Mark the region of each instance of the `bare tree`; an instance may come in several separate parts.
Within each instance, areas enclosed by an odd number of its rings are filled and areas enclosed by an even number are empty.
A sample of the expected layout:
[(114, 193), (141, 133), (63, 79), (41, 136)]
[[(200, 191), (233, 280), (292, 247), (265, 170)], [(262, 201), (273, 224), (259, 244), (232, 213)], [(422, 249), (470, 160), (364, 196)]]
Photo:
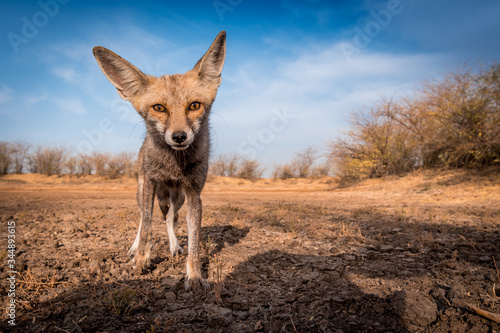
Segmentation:
[(487, 72), (483, 69), (476, 73), (469, 67), (461, 68), (454, 72), (447, 73), (443, 79), (425, 82), (422, 89), (422, 94), (427, 107), (423, 115), (428, 121), (433, 130), (428, 132), (433, 140), (426, 142), (426, 149), (431, 152), (430, 163), (456, 167), (478, 167), (494, 163), (500, 158), (500, 99), (498, 91), (500, 83), (500, 64), (494, 64)]
[(0, 142), (0, 174), (7, 174), (12, 163), (12, 146), (10, 143), (6, 142)]
[(107, 165), (106, 174), (110, 179), (114, 179), (118, 178), (124, 174), (125, 170), (125, 164), (123, 160), (123, 159), (118, 156), (112, 156), (114, 157), (108, 159)]
[(66, 160), (65, 164), (68, 174), (73, 175), (75, 175), (77, 171), (78, 165), (78, 161), (77, 157), (73, 156), (69, 156)]
[(125, 175), (131, 178), (137, 177), (137, 159), (135, 153), (129, 152), (124, 152), (117, 155), (117, 158), (121, 160), (123, 165), (123, 175)]
[(241, 161), (241, 156), (238, 155), (234, 153), (226, 156), (226, 176), (231, 177), (236, 177)]
[(107, 154), (99, 152), (95, 152), (91, 155), (90, 159), (93, 166), (94, 171), (95, 169), (95, 174), (99, 176), (106, 176), (107, 170), (108, 162), (110, 158), (109, 154)]
[(237, 177), (247, 179), (252, 179), (250, 180), (256, 179), (261, 177), (264, 171), (260, 164), (257, 160), (251, 159), (244, 159), (241, 163), (237, 173)]
[(314, 177), (329, 176), (330, 172), (330, 164), (327, 162), (326, 162), (319, 164), (315, 165), (311, 168), (310, 173), (309, 172), (310, 177)]
[(66, 156), (67, 152), (66, 148), (62, 146), (54, 147), (49, 147), (37, 146), (28, 158), (30, 166), (30, 171), (42, 174), (51, 175), (55, 174), (60, 175), (62, 174), (65, 163)]
[(216, 159), (211, 161), (209, 171), (210, 175), (219, 176), (236, 177), (240, 166), (241, 157), (237, 154), (233, 153), (231, 154), (223, 154), (219, 155)]
[(285, 164), (275, 164), (273, 169), (272, 176), (275, 179), (281, 179), (283, 180), (296, 177), (292, 166), (288, 163), (283, 163)]
[(312, 147), (307, 147), (296, 154), (295, 158), (292, 161), (292, 166), (295, 171), (295, 174), (300, 178), (306, 178), (309, 176), (311, 168), (317, 158), (317, 150)]
[(215, 160), (211, 160), (210, 163), (209, 170), (209, 174), (215, 176), (226, 176), (227, 164), (226, 160), (224, 155), (219, 155)]
[(341, 176), (355, 178), (374, 177), (411, 171), (421, 167), (431, 168), (435, 167), (478, 168), (489, 165), (500, 164), (500, 64), (495, 64), (487, 70), (482, 69), (475, 71), (469, 67), (446, 73), (442, 78), (424, 82), (414, 96), (397, 101), (385, 99), (368, 108), (352, 113), (351, 126), (343, 136), (331, 141), (329, 145), (329, 157), (334, 163)]
[(329, 160), (335, 163), (339, 176), (347, 178), (364, 178), (404, 172), (408, 171), (415, 163), (413, 154), (414, 148), (413, 137), (399, 124), (390, 116), (391, 112), (399, 112), (399, 105), (391, 101), (384, 100), (378, 104), (370, 108), (359, 110), (351, 114), (351, 128), (344, 132), (343, 136), (331, 141), (329, 145)]
[(92, 162), (91, 156), (85, 153), (79, 153), (77, 157), (77, 164), (78, 174), (81, 175), (91, 175), (93, 171)]
[(14, 172), (18, 174), (22, 173), (24, 167), (24, 163), (25, 163), (28, 157), (28, 153), (31, 147), (31, 144), (30, 144), (25, 141), (19, 140), (21, 141), (17, 141), (12, 144), (12, 158), (14, 166)]

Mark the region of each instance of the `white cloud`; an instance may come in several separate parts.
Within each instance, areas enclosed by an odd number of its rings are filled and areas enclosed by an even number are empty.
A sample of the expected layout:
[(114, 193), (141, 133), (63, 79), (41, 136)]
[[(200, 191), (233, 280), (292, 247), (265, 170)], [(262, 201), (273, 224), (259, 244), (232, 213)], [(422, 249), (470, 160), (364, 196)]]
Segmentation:
[(47, 100), (48, 96), (48, 93), (45, 91), (39, 95), (35, 95), (26, 97), (25, 100), (26, 102), (30, 104), (34, 104)]
[(294, 59), (281, 59), (276, 66), (253, 60), (240, 66), (233, 75), (222, 75), (223, 84), (213, 111), (223, 118), (212, 117), (212, 123), (218, 139), (215, 153), (237, 151), (242, 142), (249, 142), (249, 138), (255, 138), (268, 127), (275, 111), (284, 108), (290, 113), (296, 116), (282, 131), (275, 133), (271, 141), (261, 145), (265, 147), (257, 150), (257, 158), (263, 162), (286, 160), (303, 147), (312, 145), (320, 147), (339, 130), (347, 126), (346, 121), (351, 110), (373, 103), (381, 97), (404, 96), (410, 92), (418, 81), (441, 69), (444, 59), (439, 55), (424, 55), (420, 54), (398, 55), (386, 53), (362, 53), (355, 55), (348, 63), (338, 44), (314, 48), (303, 48)]
[(70, 82), (73, 82), (75, 78), (76, 74), (75, 70), (73, 68), (69, 68), (57, 67), (53, 69), (53, 73), (57, 76), (62, 78)]
[(52, 102), (57, 106), (59, 110), (63, 112), (75, 114), (84, 115), (86, 114), (86, 111), (84, 105), (81, 100), (76, 97), (69, 97), (63, 98), (55, 97), (57, 98), (52, 98)]
[(11, 100), (14, 96), (13, 97), (14, 90), (11, 88), (5, 85), (2, 85), (0, 88), (0, 104), (6, 103), (7, 102)]

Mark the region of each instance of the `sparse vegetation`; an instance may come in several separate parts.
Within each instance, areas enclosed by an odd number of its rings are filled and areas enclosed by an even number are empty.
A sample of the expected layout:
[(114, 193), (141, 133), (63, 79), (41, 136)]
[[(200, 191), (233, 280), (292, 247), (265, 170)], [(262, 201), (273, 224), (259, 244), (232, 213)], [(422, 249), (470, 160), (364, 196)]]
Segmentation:
[(293, 169), (291, 165), (287, 163), (283, 163), (285, 164), (275, 164), (273, 171), (272, 176), (275, 179), (279, 179), (286, 180), (284, 179), (294, 178), (295, 174), (294, 175)]
[(0, 142), (0, 174), (7, 174), (9, 170), (10, 166), (12, 162), (12, 148), (10, 143), (6, 142)]
[(78, 166), (77, 171), (79, 175), (88, 175), (92, 174), (93, 169), (92, 160), (90, 155), (83, 153), (81, 153), (76, 156)]
[(234, 154), (222, 154), (212, 161), (211, 161), (209, 173), (212, 175), (219, 176), (235, 177), (237, 175), (238, 169), (241, 159), (240, 155)]
[(238, 169), (237, 176), (237, 177), (245, 179), (251, 179), (249, 180), (260, 178), (262, 175), (264, 171), (260, 164), (257, 160), (253, 159), (244, 159), (241, 163)]
[(295, 157), (292, 161), (292, 167), (295, 171), (296, 175), (300, 178), (306, 178), (310, 176), (312, 166), (317, 158), (317, 150), (312, 147), (308, 147), (303, 150), (297, 153)]
[(217, 305), (222, 305), (222, 291), (224, 282), (223, 269), (225, 265), (224, 261), (218, 253), (210, 257), (210, 263), (212, 267), (212, 276), (213, 288), (215, 296), (215, 301)]
[(12, 152), (13, 168), (13, 172), (17, 174), (21, 174), (23, 171), (25, 163), (28, 157), (28, 153), (32, 145), (25, 141), (15, 141), (12, 145)]
[(107, 172), (107, 167), (110, 156), (101, 152), (94, 152), (91, 156), (90, 158), (95, 172), (98, 176), (105, 176)]
[(424, 82), (415, 95), (398, 101), (383, 99), (373, 106), (353, 112), (350, 120), (351, 126), (343, 136), (331, 141), (329, 145), (329, 158), (336, 168), (339, 175), (344, 178), (361, 179), (393, 174), (399, 174), (422, 168), (446, 167), (451, 168), (479, 168), (500, 164), (500, 64), (496, 64), (485, 70), (475, 71), (471, 68), (463, 68), (455, 72), (449, 72), (443, 78)]
[(62, 146), (49, 146), (45, 147), (41, 146), (37, 146), (29, 155), (28, 160), (30, 169), (32, 173), (38, 173), (48, 175), (55, 175), (53, 174), (62, 175), (67, 155), (67, 149)]
[(211, 161), (209, 170), (209, 174), (213, 176), (237, 177), (245, 179), (256, 179), (261, 177), (264, 171), (264, 169), (258, 161), (254, 159), (244, 159), (240, 156), (236, 154), (221, 154), (215, 159)]
[(273, 169), (272, 176), (275, 179), (281, 179), (283, 180), (291, 178), (312, 178), (322, 176), (328, 176), (330, 171), (330, 167), (327, 163), (315, 164), (319, 159), (318, 149), (312, 147), (307, 147), (296, 153), (295, 157), (289, 162), (281, 164), (275, 164)]
[(90, 154), (82, 153), (78, 154), (71, 153), (71, 149), (61, 145), (57, 146), (34, 146), (24, 141), (18, 141), (14, 142), (0, 142), (0, 174), (4, 174), (13, 173), (20, 174), (24, 172), (60, 176), (64, 174), (83, 176), (95, 174), (106, 178), (115, 179), (123, 176), (132, 177), (136, 177), (136, 158), (134, 153), (124, 152), (116, 154), (97, 152)]

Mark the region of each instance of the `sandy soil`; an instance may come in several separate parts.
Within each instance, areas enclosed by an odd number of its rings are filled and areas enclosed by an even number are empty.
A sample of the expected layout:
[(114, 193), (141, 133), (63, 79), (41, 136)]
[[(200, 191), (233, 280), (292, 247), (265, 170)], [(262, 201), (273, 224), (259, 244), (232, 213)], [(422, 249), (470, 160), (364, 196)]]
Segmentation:
[[(212, 284), (209, 291), (186, 292), (183, 287), (185, 256), (170, 258), (166, 228), (156, 207), (154, 226), (155, 244), (153, 265), (140, 275), (132, 271), (126, 254), (135, 236), (139, 215), (135, 200), (135, 181), (130, 179), (105, 180), (94, 177), (77, 178), (33, 175), (9, 175), (0, 177), (0, 218), (3, 236), (8, 234), (8, 222), (16, 222), (16, 326), (10, 326), (4, 311), (0, 326), (5, 331), (34, 332), (393, 332), (500, 332), (498, 323), (474, 312), (470, 305), (494, 315), (500, 313), (500, 278), (494, 264), (500, 265), (500, 176), (494, 171), (479, 175), (465, 172), (421, 173), (405, 177), (373, 180), (347, 187), (339, 186), (335, 179), (273, 181), (265, 179), (254, 181), (212, 177), (203, 191), (203, 272)], [(0, 292), (5, 310), (9, 300), (7, 236), (0, 239), (2, 263), (0, 270)], [(181, 246), (187, 243), (183, 207), (178, 233)]]

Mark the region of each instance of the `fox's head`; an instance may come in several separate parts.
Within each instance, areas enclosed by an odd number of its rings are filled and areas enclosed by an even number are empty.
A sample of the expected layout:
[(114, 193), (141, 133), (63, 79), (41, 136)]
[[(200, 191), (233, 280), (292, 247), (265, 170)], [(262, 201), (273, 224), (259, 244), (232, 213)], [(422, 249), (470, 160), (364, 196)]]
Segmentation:
[(137, 68), (113, 52), (103, 47), (99, 46), (93, 48), (94, 55), (100, 67), (108, 79), (116, 88), (122, 98), (129, 101), (144, 119), (147, 125), (148, 131), (154, 131), (153, 135), (160, 135), (174, 150), (184, 150), (192, 144), (201, 127), (206, 121), (221, 81), (221, 73), (225, 58), (225, 46), (226, 34), (223, 30), (215, 39), (208, 51), (196, 64), (194, 68), (183, 74), (167, 75), (159, 77), (144, 74)]

